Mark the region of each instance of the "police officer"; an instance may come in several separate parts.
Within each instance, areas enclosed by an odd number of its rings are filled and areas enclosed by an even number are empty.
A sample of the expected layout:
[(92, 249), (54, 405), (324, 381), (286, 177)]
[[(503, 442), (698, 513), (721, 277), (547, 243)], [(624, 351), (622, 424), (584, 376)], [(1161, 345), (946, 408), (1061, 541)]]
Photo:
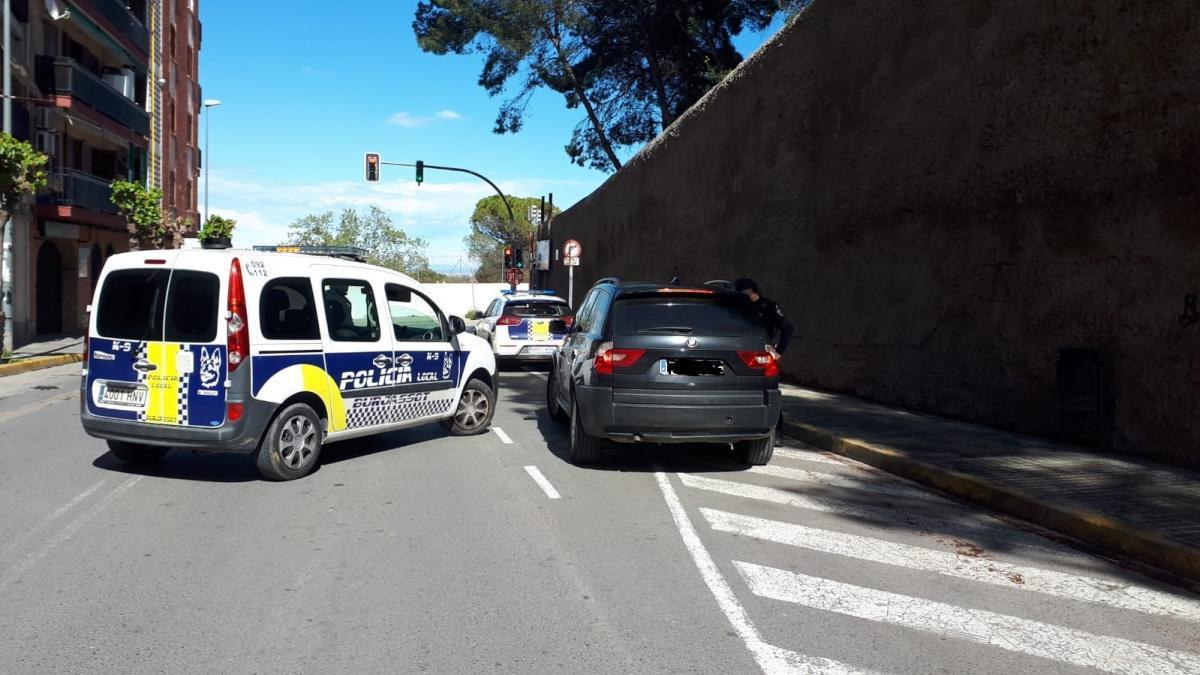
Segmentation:
[(784, 353), (795, 329), (790, 321), (786, 318), (780, 306), (776, 302), (762, 296), (755, 281), (748, 278), (737, 279), (734, 285), (736, 290), (743, 293), (750, 299), (753, 308), (764, 327), (773, 348), (778, 356)]

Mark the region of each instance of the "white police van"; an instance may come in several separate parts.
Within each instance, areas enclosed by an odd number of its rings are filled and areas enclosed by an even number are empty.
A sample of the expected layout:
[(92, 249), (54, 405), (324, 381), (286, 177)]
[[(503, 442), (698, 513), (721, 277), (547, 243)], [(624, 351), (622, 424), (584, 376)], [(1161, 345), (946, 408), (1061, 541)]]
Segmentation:
[(497, 360), (536, 361), (549, 361), (563, 342), (567, 332), (553, 332), (551, 323), (555, 320), (562, 320), (568, 331), (573, 321), (573, 312), (566, 301), (549, 291), (531, 290), (522, 292), (503, 291), (490, 305), (476, 326), (476, 334), (490, 343)]
[(485, 342), (466, 333), (462, 318), (445, 316), (419, 283), (403, 274), (359, 262), (362, 251), (336, 247), (259, 247), (255, 250), (158, 250), (115, 255), (105, 265), (91, 306), (81, 396), (82, 427), (92, 436), (106, 439), (114, 456), (137, 465), (159, 460), (171, 446), (203, 451), (256, 453), (258, 470), (266, 477), (279, 480), (299, 478), (315, 468), (323, 443), (437, 422), (454, 436), (486, 432), (495, 411), (497, 385), (495, 359)]

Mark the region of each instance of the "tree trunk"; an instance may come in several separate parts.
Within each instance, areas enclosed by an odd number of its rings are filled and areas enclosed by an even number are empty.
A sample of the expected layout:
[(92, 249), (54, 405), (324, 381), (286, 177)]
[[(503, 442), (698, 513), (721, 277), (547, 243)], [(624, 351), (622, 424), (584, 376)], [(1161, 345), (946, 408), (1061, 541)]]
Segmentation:
[(543, 27), (555, 48), (559, 63), (570, 80), (573, 88), (583, 105), (604, 150), (615, 170), (619, 170), (622, 166), (613, 149), (606, 133), (591, 102), (579, 81), (562, 47), (560, 39), (556, 31), (550, 25), (544, 25)]
[(661, 117), (661, 127), (664, 131), (674, 120), (674, 116), (669, 104), (658, 56), (648, 27), (646, 18), (643, 13), (639, 13), (639, 22), (646, 48), (645, 53), (649, 66), (650, 73), (655, 89)]

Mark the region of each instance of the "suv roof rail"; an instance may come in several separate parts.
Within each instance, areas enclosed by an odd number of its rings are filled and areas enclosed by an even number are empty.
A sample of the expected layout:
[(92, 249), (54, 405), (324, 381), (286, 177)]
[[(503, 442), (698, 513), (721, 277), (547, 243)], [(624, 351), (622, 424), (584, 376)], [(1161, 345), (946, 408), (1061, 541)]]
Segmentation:
[(615, 276), (610, 276), (599, 279), (594, 285), (608, 284), (619, 285), (621, 282), (620, 278)]

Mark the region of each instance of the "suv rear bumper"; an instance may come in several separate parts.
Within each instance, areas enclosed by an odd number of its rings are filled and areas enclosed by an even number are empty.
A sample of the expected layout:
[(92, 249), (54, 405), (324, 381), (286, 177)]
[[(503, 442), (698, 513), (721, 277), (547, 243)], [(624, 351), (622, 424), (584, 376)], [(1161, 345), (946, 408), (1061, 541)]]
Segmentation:
[(631, 390), (581, 386), (575, 391), (584, 428), (588, 434), (622, 442), (684, 443), (695, 442), (734, 442), (764, 438), (770, 434), (778, 422), (782, 396), (778, 389), (745, 391), (725, 391)]
[(275, 404), (254, 399), (242, 401), (244, 407), (243, 417), (236, 422), (227, 422), (220, 427), (212, 428), (159, 425), (97, 416), (84, 409), (81, 414), (82, 426), (88, 435), (97, 438), (158, 446), (201, 449), (217, 452), (248, 453), (255, 450), (276, 408)]

